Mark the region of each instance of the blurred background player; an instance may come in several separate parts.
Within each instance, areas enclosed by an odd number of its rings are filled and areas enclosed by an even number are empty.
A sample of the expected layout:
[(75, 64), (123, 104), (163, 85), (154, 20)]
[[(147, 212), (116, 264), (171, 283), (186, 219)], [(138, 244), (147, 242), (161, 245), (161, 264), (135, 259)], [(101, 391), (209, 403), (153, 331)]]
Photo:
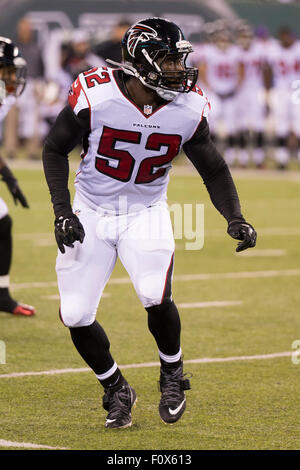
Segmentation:
[(265, 75), (266, 52), (265, 48), (260, 41), (255, 40), (253, 29), (247, 24), (243, 22), (236, 27), (235, 35), (235, 39), (240, 51), (240, 60), (244, 68), (244, 79), (238, 92), (237, 99), (236, 113), (238, 118), (236, 119), (238, 134), (238, 161), (241, 167), (247, 167), (250, 159), (249, 151), (251, 146), (253, 162), (257, 168), (263, 167), (265, 156), (265, 139), (266, 117), (266, 90), (265, 86), (266, 74)]
[(23, 141), (27, 157), (32, 160), (39, 160), (41, 153), (41, 141), (39, 129), (40, 116), (39, 113), (39, 94), (41, 87), (44, 82), (44, 71), (43, 52), (37, 42), (35, 32), (29, 19), (24, 17), (19, 20), (16, 27), (16, 39), (14, 42), (27, 64), (27, 69), (26, 88), (18, 101), (11, 109), (6, 119), (4, 130), (4, 149), (7, 157), (11, 159), (16, 157), (20, 139)]
[(295, 37), (292, 31), (287, 27), (283, 27), (279, 30), (278, 37), (279, 41), (273, 41), (268, 48), (267, 53), (268, 63), (270, 68), (272, 85), (270, 106), (271, 105), (272, 114), (275, 138), (275, 149), (274, 154), (277, 165), (279, 169), (285, 169), (290, 161), (290, 153), (289, 146), (291, 137), (296, 137), (299, 149), (300, 133), (300, 105), (292, 102), (293, 90), (293, 82), (299, 78), (300, 68), (300, 42)]
[(99, 44), (95, 45), (93, 49), (96, 55), (106, 60), (106, 58), (110, 58), (112, 60), (116, 62), (122, 62), (122, 56), (121, 51), (120, 44), (125, 33), (131, 25), (131, 23), (125, 19), (123, 19), (116, 24), (113, 28), (110, 35), (109, 39)]
[[(3, 120), (10, 107), (14, 105), (17, 96), (20, 96), (24, 89), (26, 81), (26, 63), (24, 59), (19, 56), (18, 48), (8, 38), (0, 37), (0, 121)], [(8, 213), (8, 209), (4, 201), (0, 197), (0, 311), (18, 315), (32, 316), (36, 310), (31, 306), (19, 303), (12, 298), (9, 291), (9, 273), (11, 264), (12, 252), (12, 219)], [(15, 203), (20, 202), (23, 207), (27, 208), (29, 207), (25, 197), (22, 192), (15, 177), (5, 163), (0, 155), (0, 174), (2, 177), (14, 199)]]
[(239, 48), (231, 43), (231, 33), (223, 21), (218, 20), (212, 24), (208, 24), (208, 37), (210, 41), (202, 48), (198, 57), (200, 60), (198, 67), (200, 84), (205, 90), (211, 103), (211, 117), (209, 122), (212, 134), (215, 137), (225, 136), (225, 141), (224, 158), (229, 165), (233, 164), (235, 159), (236, 135), (237, 126), (236, 101), (237, 93), (244, 78), (244, 72), (243, 65), (240, 60)]
[(69, 47), (66, 51), (64, 60), (62, 65), (64, 70), (69, 76), (69, 80), (68, 87), (71, 86), (72, 82), (76, 79), (79, 74), (91, 68), (96, 67), (105, 66), (106, 62), (102, 58), (95, 54), (91, 50), (91, 45), (90, 36), (88, 32), (84, 30), (80, 29), (76, 29), (72, 32), (71, 41)]
[(68, 92), (71, 85), (77, 76), (82, 72), (95, 67), (107, 65), (103, 59), (92, 52), (91, 47), (91, 36), (88, 31), (77, 28), (65, 31), (56, 29), (50, 37), (47, 47), (45, 58), (45, 81), (38, 91), (39, 99), (39, 114), (40, 120), (39, 129), (40, 139), (43, 140), (46, 136), (62, 108), (66, 105)]

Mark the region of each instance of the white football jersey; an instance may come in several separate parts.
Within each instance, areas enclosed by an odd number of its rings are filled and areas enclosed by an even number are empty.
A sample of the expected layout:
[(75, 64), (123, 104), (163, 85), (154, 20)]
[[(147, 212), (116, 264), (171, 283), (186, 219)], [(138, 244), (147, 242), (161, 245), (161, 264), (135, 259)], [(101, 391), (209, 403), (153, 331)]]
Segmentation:
[(295, 41), (291, 47), (287, 48), (282, 47), (279, 41), (271, 43), (267, 51), (268, 61), (271, 67), (273, 72), (274, 86), (279, 86), (290, 87), (293, 80), (299, 79), (300, 71), (300, 41)]
[(0, 103), (0, 122), (2, 122), (5, 118), (11, 107), (14, 105), (16, 101), (16, 97), (12, 96), (13, 95), (9, 95), (2, 101), (4, 102)]
[(202, 50), (200, 56), (206, 65), (207, 74), (206, 79), (214, 93), (221, 94), (226, 94), (235, 90), (238, 83), (238, 69), (240, 61), (240, 54), (237, 46), (231, 45), (224, 51), (213, 44), (207, 44)]
[[(184, 143), (191, 139), (203, 116), (207, 116), (209, 105), (207, 98), (198, 87), (189, 93), (179, 93), (175, 100), (164, 104), (152, 113), (150, 107), (145, 106), (142, 112), (118, 86), (117, 75), (121, 71), (104, 67), (92, 69), (79, 75), (71, 87), (69, 98), (69, 103), (76, 115), (83, 109), (89, 108), (91, 132), (83, 143), (82, 160), (75, 179), (76, 193), (85, 204), (95, 210), (99, 207), (107, 207), (119, 213), (133, 210), (132, 205), (150, 206), (161, 201), (165, 201), (169, 178), (168, 174), (174, 158), (180, 151)], [(126, 197), (127, 209), (120, 208), (121, 197), (123, 205)]]

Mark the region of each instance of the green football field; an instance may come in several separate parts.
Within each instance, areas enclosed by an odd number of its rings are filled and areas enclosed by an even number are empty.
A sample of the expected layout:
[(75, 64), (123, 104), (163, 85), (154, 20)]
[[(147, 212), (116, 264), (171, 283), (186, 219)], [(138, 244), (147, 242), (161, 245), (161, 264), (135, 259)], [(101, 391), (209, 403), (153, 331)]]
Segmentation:
[(235, 253), (236, 242), (226, 234), (226, 222), (212, 205), (200, 178), (188, 169), (177, 166), (171, 175), (169, 190), (169, 203), (191, 204), (204, 203), (205, 238), (202, 250), (185, 250), (186, 240), (177, 240), (173, 286), (173, 297), (180, 310), (182, 325), (182, 345), (186, 372), (192, 373), (192, 390), (187, 392), (187, 409), (181, 420), (173, 426), (167, 426), (160, 419), (158, 413), (159, 392), (157, 383), (159, 375), (158, 356), (154, 340), (148, 331), (146, 314), (122, 265), (118, 262), (99, 306), (97, 317), (110, 338), (112, 353), (127, 379), (137, 392), (139, 402), (133, 411), (133, 427), (122, 430), (108, 430), (104, 428), (105, 412), (101, 407), (102, 391), (93, 373), (88, 370), (71, 342), (68, 329), (63, 326), (58, 317), (59, 302), (55, 271), (56, 247), (53, 234), (53, 215), (47, 188), (41, 168), (23, 169), (17, 168), (15, 172), (31, 206), (30, 211), (14, 206), (4, 184), (0, 186), (1, 195), (9, 204), (14, 223), (14, 255), (11, 277), (13, 295), (20, 301), (34, 305), (38, 310), (34, 318), (14, 317), (0, 312), (0, 340), (6, 344), (6, 363), (0, 365), (0, 449), (44, 448), (125, 450), (280, 449), (300, 449), (299, 408), (300, 355), (293, 342), (300, 339), (300, 210), (300, 175), (295, 172), (277, 173), (272, 171), (233, 173), (240, 196), (244, 216), (258, 231), (257, 247), (240, 254)]

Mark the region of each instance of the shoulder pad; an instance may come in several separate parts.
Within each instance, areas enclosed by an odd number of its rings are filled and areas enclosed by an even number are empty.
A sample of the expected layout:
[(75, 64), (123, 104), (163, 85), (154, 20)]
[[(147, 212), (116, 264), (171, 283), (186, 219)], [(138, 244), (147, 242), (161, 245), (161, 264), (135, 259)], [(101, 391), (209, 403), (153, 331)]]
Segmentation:
[[(98, 104), (103, 98), (103, 91), (102, 86), (107, 83), (111, 82), (111, 73), (107, 67), (94, 67), (80, 74), (70, 88), (68, 100), (70, 105), (75, 113), (78, 114), (80, 110), (87, 108), (91, 108)], [(105, 94), (107, 94), (107, 90), (105, 90)]]

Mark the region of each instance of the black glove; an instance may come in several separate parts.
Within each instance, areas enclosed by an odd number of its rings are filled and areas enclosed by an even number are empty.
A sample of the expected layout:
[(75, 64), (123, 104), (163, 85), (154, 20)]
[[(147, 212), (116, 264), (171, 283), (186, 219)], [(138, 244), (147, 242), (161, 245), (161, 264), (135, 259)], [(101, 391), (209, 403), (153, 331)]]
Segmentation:
[(4, 166), (1, 170), (2, 178), (5, 183), (6, 183), (9, 190), (13, 197), (15, 204), (19, 201), (24, 208), (29, 208), (29, 206), (27, 201), (25, 197), (18, 184), (17, 180), (12, 173), (10, 169), (6, 166)]
[(65, 249), (64, 245), (74, 248), (74, 242), (78, 240), (81, 244), (83, 241), (85, 236), (85, 232), (83, 227), (76, 215), (72, 213), (68, 216), (60, 216), (55, 219), (55, 236), (58, 247), (61, 253), (65, 253)]
[(257, 234), (255, 230), (252, 225), (251, 225), (245, 221), (236, 220), (232, 220), (228, 225), (227, 233), (233, 238), (242, 241), (237, 245), (236, 252), (242, 251), (248, 248), (255, 247), (256, 244)]

